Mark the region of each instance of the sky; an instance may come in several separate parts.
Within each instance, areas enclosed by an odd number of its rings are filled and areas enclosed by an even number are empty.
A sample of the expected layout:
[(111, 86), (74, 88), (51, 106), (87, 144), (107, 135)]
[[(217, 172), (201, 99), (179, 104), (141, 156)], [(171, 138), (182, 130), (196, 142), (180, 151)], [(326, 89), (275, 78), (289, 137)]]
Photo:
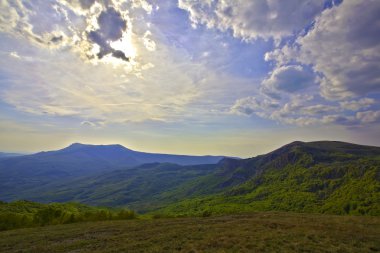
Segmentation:
[(336, 140), (380, 146), (380, 1), (372, 0), (177, 0), (0, 0), (0, 150), (11, 152), (31, 152), (60, 149), (74, 142), (94, 144), (121, 144), (131, 149), (150, 152), (205, 155), (203, 154), (249, 157), (268, 152), (292, 141)]

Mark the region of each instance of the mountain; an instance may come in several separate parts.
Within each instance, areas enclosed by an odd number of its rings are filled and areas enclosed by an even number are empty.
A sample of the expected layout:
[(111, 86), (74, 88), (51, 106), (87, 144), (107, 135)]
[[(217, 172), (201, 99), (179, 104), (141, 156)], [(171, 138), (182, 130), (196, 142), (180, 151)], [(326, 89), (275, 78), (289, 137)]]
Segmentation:
[[(219, 163), (206, 165), (182, 165), (166, 163), (154, 163), (118, 169), (114, 167), (95, 175), (91, 175), (68, 180), (61, 180), (5, 192), (3, 200), (27, 199), (44, 202), (59, 201), (78, 201), (86, 204), (125, 207), (142, 212), (152, 212), (158, 215), (178, 216), (231, 213), (250, 211), (288, 211), (364, 215), (380, 215), (380, 148), (333, 141), (303, 142), (298, 141), (286, 145), (269, 153), (246, 159), (223, 158)], [(72, 153), (75, 146), (69, 149)], [(112, 153), (116, 156), (116, 151)]]
[(27, 192), (35, 188), (39, 188), (43, 186), (66, 182), (73, 179), (92, 176), (102, 173), (124, 168), (131, 168), (142, 164), (158, 162), (161, 163), (173, 163), (181, 165), (208, 164), (215, 164), (224, 157), (220, 156), (197, 156), (175, 155), (145, 153), (131, 150), (119, 145), (87, 145), (75, 143), (61, 150), (44, 152), (16, 157), (9, 157), (0, 159), (0, 188), (2, 189), (0, 199), (6, 200), (13, 199), (13, 196), (17, 197), (20, 192)]

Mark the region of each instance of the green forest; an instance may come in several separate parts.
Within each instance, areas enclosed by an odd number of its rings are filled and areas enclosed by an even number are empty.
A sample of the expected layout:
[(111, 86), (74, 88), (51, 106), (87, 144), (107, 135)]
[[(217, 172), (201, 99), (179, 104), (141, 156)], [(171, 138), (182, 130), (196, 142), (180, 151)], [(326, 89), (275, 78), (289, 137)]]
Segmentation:
[(44, 204), (28, 201), (17, 201), (10, 203), (0, 202), (0, 230), (4, 230), (27, 227), (31, 227), (64, 224), (87, 221), (121, 220), (128, 219), (134, 219), (136, 216), (135, 212), (127, 209), (116, 209), (93, 207), (77, 203), (58, 203)]

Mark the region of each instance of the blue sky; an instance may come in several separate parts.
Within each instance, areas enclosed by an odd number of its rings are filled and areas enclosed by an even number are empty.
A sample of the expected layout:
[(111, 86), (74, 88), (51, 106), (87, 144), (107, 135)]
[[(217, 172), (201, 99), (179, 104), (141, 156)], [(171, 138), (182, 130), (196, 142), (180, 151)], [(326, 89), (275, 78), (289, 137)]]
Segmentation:
[(8, 0), (0, 2), (0, 151), (30, 152), (60, 148), (73, 142), (100, 144), (119, 143), (133, 149), (154, 152), (192, 154), (217, 154), (247, 157), (267, 152), (291, 141), (338, 140), (373, 145), (380, 145), (380, 4), (377, 0), (338, 1), (312, 0), (262, 0), (254, 1), (206, 0), (152, 1), (144, 0), (32, 0)]

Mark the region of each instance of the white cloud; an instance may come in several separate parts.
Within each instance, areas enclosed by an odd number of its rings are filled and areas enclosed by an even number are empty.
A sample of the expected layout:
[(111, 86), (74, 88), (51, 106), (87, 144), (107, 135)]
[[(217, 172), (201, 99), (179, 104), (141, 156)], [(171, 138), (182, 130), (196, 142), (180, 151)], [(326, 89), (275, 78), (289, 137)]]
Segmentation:
[(143, 43), (147, 50), (151, 51), (155, 51), (156, 49), (156, 44), (152, 38), (151, 37), (152, 33), (149, 31), (148, 31), (144, 34), (143, 39)]
[(376, 103), (377, 102), (373, 99), (369, 98), (363, 98), (358, 100), (346, 101), (340, 102), (340, 106), (344, 109), (346, 110), (357, 111), (361, 109), (365, 109)]
[(361, 122), (366, 123), (371, 123), (380, 122), (380, 110), (378, 111), (373, 111), (357, 112), (356, 114), (356, 118), (360, 120)]
[(316, 115), (320, 115), (337, 111), (339, 110), (338, 107), (334, 106), (325, 105), (321, 104), (316, 104), (318, 105), (313, 105), (304, 107), (300, 110), (302, 114), (311, 115), (311, 116)]
[(291, 35), (300, 31), (311, 22), (312, 22), (315, 16), (323, 10), (324, 1), (320, 0), (289, 0), (285, 1), (279, 0), (257, 0), (253, 1), (239, 0), (209, 0), (205, 1), (201, 0), (179, 0), (179, 7), (189, 12), (189, 17), (194, 26), (201, 24), (211, 28), (216, 28), (225, 31), (231, 30), (234, 36), (240, 38), (247, 40), (262, 38), (267, 39), (271, 38), (280, 39), (285, 36)]
[(369, 107), (374, 101), (370, 99), (362, 99), (358, 101), (350, 101), (343, 104), (342, 103), (318, 104), (319, 100), (312, 96), (308, 95), (293, 95), (288, 98), (287, 102), (282, 102), (277, 100), (273, 100), (265, 98), (249, 97), (238, 99), (231, 108), (230, 113), (249, 116), (254, 115), (264, 118), (276, 121), (283, 124), (288, 124), (292, 125), (305, 126), (327, 124), (331, 124), (351, 126), (361, 126), (371, 124), (375, 124), (380, 122), (380, 111), (373, 110), (357, 112), (353, 115), (350, 113), (345, 113), (345, 110), (354, 110), (355, 111)]
[(12, 57), (19, 59), (21, 58), (17, 52), (13, 51), (12, 53), (11, 51), (9, 55)]
[(269, 110), (274, 109), (279, 107), (279, 105), (276, 101), (272, 101), (268, 99), (261, 100), (255, 97), (245, 97), (247, 98), (242, 98), (237, 100), (235, 103), (231, 108), (231, 113), (234, 113), (244, 115), (249, 115), (256, 114), (265, 110)]

